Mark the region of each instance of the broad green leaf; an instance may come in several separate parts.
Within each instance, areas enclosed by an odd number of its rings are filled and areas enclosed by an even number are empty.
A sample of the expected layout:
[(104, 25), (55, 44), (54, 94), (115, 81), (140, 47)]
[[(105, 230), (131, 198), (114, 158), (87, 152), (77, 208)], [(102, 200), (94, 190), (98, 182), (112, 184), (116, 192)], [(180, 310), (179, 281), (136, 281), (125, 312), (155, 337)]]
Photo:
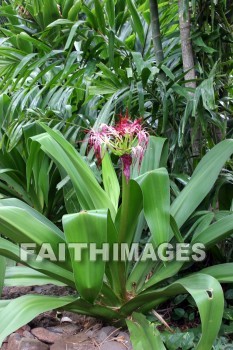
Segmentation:
[[(155, 271), (149, 280), (146, 282), (141, 286), (139, 284), (139, 290), (141, 291), (151, 287), (154, 286), (160, 282), (172, 277), (177, 274), (184, 264), (184, 262), (178, 261), (172, 261), (165, 265), (160, 263), (156, 266), (155, 267)], [(140, 270), (136, 273), (140, 274)], [(148, 275), (148, 269), (146, 269), (147, 273)], [(143, 279), (145, 280), (146, 275)]]
[(123, 188), (122, 193), (122, 203), (118, 211), (115, 223), (118, 233), (118, 239), (119, 243), (128, 243), (130, 246), (133, 241), (137, 224), (137, 219), (139, 215), (143, 208), (142, 205), (142, 193), (140, 187), (136, 181), (132, 180), (126, 181), (125, 177), (123, 177), (122, 188)]
[[(104, 255), (99, 254), (95, 256), (91, 256), (91, 244), (96, 245), (96, 249), (102, 249), (103, 243), (107, 243), (107, 210), (97, 210), (95, 211), (83, 211), (77, 214), (64, 215), (63, 220), (64, 231), (68, 244), (74, 244), (80, 252), (76, 252), (76, 248), (69, 247), (70, 254), (73, 268), (76, 287), (83, 299), (93, 302), (102, 288), (106, 257), (104, 259)], [(79, 250), (82, 244), (85, 244), (84, 248)]]
[(53, 284), (58, 286), (62, 286), (66, 285), (58, 280), (57, 280), (43, 274), (30, 268), (22, 266), (14, 266), (10, 267), (6, 267), (6, 273), (4, 283), (5, 286), (31, 286), (38, 285)]
[[(114, 256), (113, 251), (113, 245), (118, 243), (118, 233), (110, 215), (108, 215), (107, 230), (107, 241), (109, 245), (110, 257), (109, 261), (106, 262), (106, 266), (105, 271), (109, 283), (112, 289), (116, 295), (121, 296), (122, 292), (122, 289), (125, 290), (125, 278), (126, 280), (125, 273), (126, 273), (125, 264), (123, 265), (118, 261), (114, 261), (113, 256)], [(123, 273), (121, 273), (122, 271), (123, 269)]]
[[(202, 231), (197, 233), (193, 238), (191, 243), (193, 244), (198, 243), (202, 243), (207, 249), (215, 244), (220, 241), (232, 234), (233, 230), (233, 215), (228, 215), (215, 223), (206, 228)], [(165, 266), (161, 265), (159, 269), (155, 269), (153, 276), (143, 285), (142, 289), (148, 288), (163, 280), (173, 276), (178, 273), (185, 262), (173, 261)], [(205, 273), (208, 274), (208, 268)], [(218, 279), (215, 275), (212, 276)], [(200, 271), (204, 272), (205, 270)], [(218, 265), (221, 266), (223, 265)]]
[[(4, 206), (0, 206), (0, 213), (1, 233), (5, 236), (9, 238), (16, 243), (36, 243), (35, 251), (38, 253), (42, 244), (48, 241), (54, 253), (56, 258), (58, 258), (59, 250), (59, 244), (64, 244), (65, 240), (60, 237), (57, 233), (48, 226), (43, 223), (37, 219), (35, 217), (25, 210), (17, 207)], [(69, 262), (67, 260), (67, 265)]]
[(233, 215), (228, 215), (219, 220), (208, 227), (202, 231), (195, 234), (192, 240), (192, 243), (202, 243), (204, 244), (206, 248), (212, 246), (221, 240), (229, 236), (233, 233)]
[[(114, 218), (115, 211), (112, 203), (108, 196), (98, 183), (93, 173), (87, 164), (71, 144), (59, 133), (43, 125), (47, 132), (32, 138), (34, 142), (38, 142), (41, 146), (42, 150), (52, 158), (58, 165), (62, 166), (70, 178), (72, 182), (77, 195), (77, 197), (82, 208), (86, 210), (109, 208)], [(33, 148), (30, 157), (33, 158), (35, 150)], [(32, 169), (28, 169), (28, 177), (30, 174)], [(30, 147), (35, 147), (32, 141), (32, 146)]]
[(114, 168), (109, 154), (108, 153), (107, 151), (103, 156), (102, 163), (102, 173), (104, 188), (109, 197), (110, 198), (115, 209), (117, 211), (118, 207), (120, 192), (120, 188), (118, 179)]
[(1, 199), (0, 202), (0, 208), (3, 207), (15, 207), (21, 209), (22, 209), (39, 221), (50, 228), (50, 230), (54, 231), (54, 235), (55, 234), (59, 236), (64, 240), (64, 234), (59, 228), (43, 215), (41, 214), (30, 206), (18, 199), (14, 198), (8, 198), (6, 199)]
[(10, 302), (12, 300), (0, 300), (0, 311), (6, 307)]
[(166, 350), (158, 330), (156, 329), (155, 325), (151, 324), (146, 318), (144, 315), (137, 313), (133, 313), (132, 316), (132, 320), (128, 320), (126, 321), (130, 332), (130, 339), (133, 345), (133, 349), (136, 350), (140, 350), (144, 349), (149, 350)]
[(205, 155), (200, 162), (194, 172), (189, 183), (185, 187), (180, 193), (174, 201), (171, 206), (171, 214), (175, 219), (177, 223), (179, 228), (181, 227), (206, 196), (209, 192), (213, 186), (222, 168), (233, 152), (233, 140), (225, 140), (218, 144)]
[(0, 237), (0, 255), (22, 264), (22, 263), (37, 271), (50, 277), (51, 278), (61, 282), (74, 288), (75, 287), (73, 275), (73, 272), (69, 271), (65, 266), (58, 266), (54, 263), (46, 259), (40, 260), (37, 259), (37, 255), (24, 251), (24, 253), (28, 253), (28, 258), (26, 262), (22, 261), (22, 252), (19, 246), (5, 239)]
[(37, 295), (27, 295), (15, 299), (10, 302), (6, 307), (0, 310), (0, 318), (5, 321), (0, 324), (0, 346), (6, 337), (13, 332), (19, 328), (23, 326), (29, 322), (34, 318), (40, 314), (44, 312), (63, 307), (68, 304), (72, 303), (76, 299), (72, 297), (56, 297)]
[[(140, 185), (143, 195), (143, 212), (151, 233), (151, 240), (147, 243), (153, 242), (155, 247), (162, 243), (169, 242), (170, 226), (170, 197), (169, 178), (166, 170), (163, 168), (148, 172), (135, 179)], [(144, 282), (148, 274), (157, 262), (151, 261), (143, 261), (139, 260), (135, 265), (127, 281), (127, 289), (130, 290), (135, 283), (137, 291), (144, 288)], [(157, 277), (160, 278), (160, 274), (152, 276), (148, 283), (155, 279), (157, 284)], [(173, 272), (166, 268), (165, 275), (173, 276)]]
[(96, 304), (94, 305), (85, 300), (79, 299), (78, 299), (71, 304), (69, 304), (64, 308), (67, 310), (77, 313), (86, 315), (90, 315), (94, 317), (100, 317), (104, 319), (110, 319), (110, 320), (122, 318), (117, 311), (114, 310), (110, 308), (104, 307), (106, 306)]
[(121, 312), (129, 314), (136, 309), (140, 311), (147, 311), (159, 305), (159, 304), (176, 295), (188, 293), (194, 298), (200, 315), (202, 326), (202, 335), (199, 342), (194, 350), (211, 350), (213, 343), (217, 336), (221, 325), (224, 306), (223, 292), (221, 286), (217, 280), (211, 276), (203, 274), (197, 274), (178, 280), (164, 288), (149, 292), (145, 292), (131, 300), (121, 308)]
[(215, 278), (221, 283), (232, 283), (233, 281), (233, 263), (223, 263), (225, 264), (221, 264), (208, 267), (201, 270), (200, 273), (202, 273), (210, 275)]
[(131, 171), (132, 173), (131, 177), (134, 178), (147, 172), (147, 171), (151, 171), (157, 169), (161, 167), (165, 167), (167, 162), (168, 154), (168, 143), (166, 139), (165, 138), (150, 136), (149, 139), (149, 143), (147, 147), (147, 149), (144, 155), (141, 167), (140, 166), (140, 170), (137, 163), (133, 166)]
[(186, 234), (184, 238), (185, 240), (192, 235), (193, 237), (194, 238), (198, 233), (202, 231), (210, 225), (213, 220), (215, 216), (216, 215), (212, 212), (208, 212), (207, 210), (207, 213), (196, 219), (194, 223)]
[(0, 298), (1, 296), (2, 291), (4, 284), (5, 275), (6, 267), (6, 259), (2, 256), (0, 256)]
[(162, 243), (168, 242), (169, 237), (170, 225), (170, 186), (169, 177), (167, 172), (165, 168), (161, 168), (156, 170), (148, 172), (141, 176), (136, 179), (141, 188), (143, 195), (143, 207), (145, 218), (149, 227), (152, 237), (154, 244), (158, 246)]

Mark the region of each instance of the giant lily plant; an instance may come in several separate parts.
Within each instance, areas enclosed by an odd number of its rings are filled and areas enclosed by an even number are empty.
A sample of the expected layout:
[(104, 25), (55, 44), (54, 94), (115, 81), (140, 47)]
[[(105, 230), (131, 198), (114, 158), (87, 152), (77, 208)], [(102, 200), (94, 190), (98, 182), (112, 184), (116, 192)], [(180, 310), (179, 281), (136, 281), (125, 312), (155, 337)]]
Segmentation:
[[(150, 327), (146, 330), (144, 325), (148, 323), (142, 314), (149, 312), (178, 294), (189, 293), (195, 301), (199, 311), (202, 329), (202, 335), (196, 347), (197, 350), (210, 350), (220, 328), (223, 312), (224, 298), (220, 283), (233, 282), (232, 263), (204, 268), (206, 269), (193, 273), (185, 261), (163, 261), (143, 258), (150, 243), (156, 252), (162, 243), (201, 243), (208, 249), (233, 232), (233, 216), (231, 212), (226, 213), (219, 218), (210, 212), (205, 212), (198, 216), (194, 214), (199, 205), (211, 190), (223, 166), (233, 152), (233, 140), (226, 140), (214, 147), (200, 162), (187, 185), (178, 194), (173, 202), (170, 197), (170, 182), (168, 173), (165, 167), (167, 158), (167, 144), (164, 138), (149, 137), (139, 121), (131, 121), (127, 118), (123, 118), (114, 126), (101, 125), (98, 129), (90, 131), (89, 142), (96, 152), (102, 172), (102, 183), (97, 180), (95, 171), (73, 146), (58, 132), (44, 125), (45, 133), (32, 137), (30, 144), (30, 157), (27, 168), (27, 179), (29, 183), (33, 172), (33, 160), (44, 151), (58, 167), (64, 179), (63, 184), (72, 183), (74, 206), (78, 212), (71, 212), (62, 218), (63, 231), (34, 209), (17, 199), (0, 199), (0, 223), (3, 236), (0, 240), (1, 272), (0, 283), (7, 285), (34, 285), (49, 283), (73, 287), (77, 292), (77, 296), (57, 297), (37, 295), (28, 295), (12, 300), (0, 301), (0, 318), (5, 320), (0, 325), (0, 343), (12, 332), (29, 321), (42, 312), (59, 308), (106, 319), (128, 325), (132, 336), (132, 340), (134, 348), (165, 349), (158, 331)], [(79, 262), (72, 244), (95, 244), (99, 250), (106, 242), (110, 248), (110, 258), (93, 261), (86, 250)], [(135, 262), (114, 259), (114, 246), (125, 243), (129, 248), (141, 241), (141, 249), (139, 259)], [(46, 241), (54, 255), (54, 259), (38, 258), (41, 247)], [(22, 263), (22, 249), (27, 258), (23, 262), (25, 266), (9, 267), (5, 270), (4, 256)], [(122, 186), (118, 178), (111, 158), (112, 154), (119, 157), (122, 167)], [(34, 245), (34, 253), (19, 247), (23, 243)], [(148, 242), (142, 246), (143, 233), (148, 232)], [(66, 258), (58, 260), (61, 244)], [(193, 226), (185, 225), (192, 216)], [(179, 274), (183, 267), (182, 277)]]

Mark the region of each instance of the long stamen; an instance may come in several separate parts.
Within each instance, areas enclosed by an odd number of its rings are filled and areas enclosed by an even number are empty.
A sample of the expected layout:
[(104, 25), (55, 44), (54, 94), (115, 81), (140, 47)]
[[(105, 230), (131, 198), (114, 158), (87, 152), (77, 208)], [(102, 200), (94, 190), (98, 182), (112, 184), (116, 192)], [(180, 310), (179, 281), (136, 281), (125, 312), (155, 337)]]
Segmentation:
[(149, 140), (149, 136), (147, 132), (143, 129), (141, 124), (142, 120), (141, 119), (137, 119), (132, 122), (129, 118), (127, 113), (125, 117), (121, 115), (118, 123), (114, 126), (110, 126), (106, 124), (101, 124), (98, 130), (90, 130), (89, 144), (94, 148), (95, 153), (98, 160), (101, 160), (101, 149), (104, 144), (105, 149), (109, 149), (112, 153), (116, 155), (121, 159), (123, 166), (123, 172), (127, 179), (127, 181), (130, 177), (130, 169), (132, 162), (138, 162), (140, 168), (142, 161)]

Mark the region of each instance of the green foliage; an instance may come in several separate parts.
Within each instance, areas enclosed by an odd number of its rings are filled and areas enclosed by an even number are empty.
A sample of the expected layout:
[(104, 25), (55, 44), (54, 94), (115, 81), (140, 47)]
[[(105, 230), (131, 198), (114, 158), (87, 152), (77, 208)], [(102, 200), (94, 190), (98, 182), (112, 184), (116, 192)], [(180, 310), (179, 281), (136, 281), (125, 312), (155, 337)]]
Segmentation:
[[(29, 138), (42, 131), (41, 127), (32, 122), (28, 121), (29, 122), (15, 123), (9, 131), (5, 132), (1, 142), (0, 155), (0, 190), (1, 198), (8, 197), (14, 197), (22, 200), (29, 205), (48, 217), (54, 222), (58, 222), (64, 213), (65, 204), (63, 198), (63, 189), (57, 190), (57, 186), (62, 179), (57, 168), (45, 154), (38, 149), (34, 151), (34, 157), (32, 161), (30, 159), (29, 142)], [(30, 168), (31, 176), (27, 178), (27, 173)]]
[[(0, 121), (1, 131), (0, 154), (0, 214), (1, 229), (0, 246), (0, 293), (3, 285), (28, 285), (50, 283), (72, 286), (80, 294), (75, 298), (56, 298), (28, 296), (11, 301), (0, 301), (0, 316), (7, 321), (7, 327), (0, 326), (0, 340), (41, 312), (60, 307), (80, 313), (128, 323), (134, 348), (169, 349), (210, 349), (218, 332), (223, 312), (223, 296), (219, 283), (232, 283), (232, 161), (227, 162), (233, 151), (232, 140), (226, 140), (214, 147), (221, 139), (232, 137), (232, 39), (233, 7), (229, 0), (182, 2), (184, 14), (192, 5), (191, 34), (195, 64), (197, 88), (193, 91), (185, 85), (179, 34), (178, 5), (167, 1), (158, 1), (164, 60), (160, 65), (156, 61), (151, 38), (151, 21), (148, 1), (140, 0), (87, 0), (17, 0), (1, 3), (0, 14), (4, 22), (0, 29)], [(50, 242), (55, 250), (58, 243), (81, 242), (108, 242), (112, 245), (120, 242), (141, 243), (142, 253), (146, 251), (145, 242), (152, 242), (155, 247), (166, 241), (191, 243), (202, 242), (207, 246), (210, 264), (221, 263), (213, 266), (203, 266), (173, 261), (168, 263), (142, 261), (122, 263), (113, 261), (92, 263), (88, 256), (79, 264), (74, 263), (73, 251), (66, 248), (68, 259), (64, 262), (38, 261), (35, 254), (29, 254), (30, 258), (23, 266), (5, 268), (5, 257), (21, 263), (19, 243), (26, 242), (36, 243), (38, 252), (43, 241)], [(152, 133), (163, 137), (152, 136), (140, 170), (135, 165), (131, 170), (131, 181), (120, 185), (117, 174), (118, 164), (106, 153), (100, 170), (93, 164), (93, 151), (87, 152), (86, 139), (81, 145), (79, 153), (72, 145), (85, 138), (81, 130), (112, 122), (114, 116), (127, 110), (131, 115), (144, 117), (145, 126)], [(188, 293), (194, 298), (201, 317), (202, 337), (197, 338), (192, 332), (161, 335), (139, 312), (147, 312), (165, 302)], [(173, 311), (177, 318), (186, 318), (185, 310), (178, 304)], [(197, 159), (193, 159), (195, 142), (200, 132), (200, 151)], [(218, 338), (212, 349), (220, 349), (227, 344), (226, 338)], [(223, 316), (229, 323), (233, 314), (229, 304)], [(225, 295), (230, 304), (231, 291)], [(34, 124), (35, 119), (46, 124)], [(232, 332), (230, 324), (226, 331)]]
[(128, 320), (127, 323), (130, 332), (131, 338), (132, 343), (135, 350), (139, 350), (145, 347), (149, 350), (157, 349), (166, 350), (161, 339), (161, 337), (157, 329), (155, 329), (153, 325), (149, 323), (143, 315), (135, 313), (133, 313), (132, 318), (132, 320)]
[[(45, 152), (58, 166), (62, 174), (66, 172), (69, 176), (73, 186), (77, 203), (81, 210), (79, 213), (69, 214), (63, 217), (64, 233), (42, 215), (19, 200), (13, 199), (0, 199), (0, 213), (1, 231), (6, 238), (1, 238), (0, 255), (20, 262), (22, 252), (17, 244), (27, 242), (36, 244), (35, 253), (23, 251), (29, 258), (25, 261), (26, 273), (22, 279), (23, 267), (6, 270), (6, 284), (12, 283), (9, 278), (14, 278), (16, 285), (25, 285), (47, 282), (63, 284), (76, 288), (80, 296), (54, 299), (49, 297), (27, 296), (16, 299), (8, 303), (2, 302), (0, 313), (1, 318), (10, 317), (11, 321), (0, 326), (1, 334), (0, 340), (20, 326), (26, 323), (36, 315), (49, 309), (61, 307), (68, 310), (112, 320), (117, 319), (122, 322), (132, 315), (133, 319), (127, 322), (132, 334), (132, 340), (135, 348), (139, 347), (143, 338), (140, 334), (148, 333), (145, 341), (149, 341), (151, 348), (161, 349), (162, 340), (158, 332), (151, 326), (145, 329), (146, 320), (142, 315), (132, 313), (135, 311), (145, 313), (178, 295), (190, 293), (196, 304), (201, 318), (202, 335), (195, 349), (210, 350), (219, 330), (223, 314), (224, 300), (220, 282), (232, 282), (231, 264), (207, 268), (197, 273), (191, 273), (191, 267), (184, 262), (171, 261), (166, 263), (155, 261), (139, 259), (136, 264), (112, 260), (92, 262), (87, 253), (79, 264), (75, 261), (74, 251), (70, 249), (65, 261), (38, 259), (36, 254), (40, 251), (43, 242), (50, 243), (56, 257), (59, 243), (65, 244), (67, 255), (69, 242), (91, 243), (96, 242), (100, 245), (104, 242), (112, 244), (127, 241), (130, 247), (135, 240), (143, 236), (144, 225), (140, 225), (143, 217), (151, 232), (141, 248), (146, 249), (145, 243), (152, 241), (155, 248), (162, 242), (169, 240), (176, 241), (173, 231), (185, 227), (190, 217), (207, 195), (207, 191), (202, 190), (203, 182), (208, 191), (213, 186), (222, 167), (233, 151), (232, 140), (224, 142), (213, 148), (204, 158), (197, 168), (191, 179), (170, 206), (169, 197), (168, 175), (164, 168), (156, 168), (155, 164), (163, 163), (167, 148), (161, 149), (161, 145), (165, 145), (164, 141), (151, 136), (150, 145), (145, 155), (139, 175), (127, 183), (123, 181), (122, 203), (115, 213), (116, 197), (109, 196), (109, 191), (104, 190), (96, 180), (88, 164), (67, 140), (59, 133), (42, 124), (46, 132), (32, 137), (29, 145), (32, 158), (35, 150)], [(233, 230), (232, 218), (229, 212), (215, 223), (208, 222), (200, 231), (187, 239), (183, 236), (184, 241), (193, 243), (197, 241), (205, 243), (208, 248), (212, 247), (223, 238), (231, 234)], [(111, 168), (112, 176), (108, 178), (108, 185), (116, 187), (116, 178), (113, 165)], [(157, 144), (161, 151), (160, 161), (153, 151)], [(211, 168), (217, 169), (212, 177), (203, 176)], [(173, 214), (173, 224), (170, 228), (170, 213)], [(156, 201), (152, 198), (156, 187)], [(101, 172), (108, 171), (108, 167), (103, 167)], [(219, 148), (222, 156), (218, 158)], [(31, 169), (27, 173), (30, 179)], [(186, 191), (190, 195), (186, 199)], [(106, 161), (111, 163), (109, 156)], [(168, 281), (172, 276), (173, 282)], [(180, 271), (184, 267), (186, 271)]]
[[(230, 62), (231, 49), (227, 42), (231, 42), (230, 26), (232, 19), (230, 6), (226, 16), (224, 6), (221, 2), (202, 5), (199, 1), (192, 1), (193, 11), (192, 43), (194, 48), (197, 90), (193, 93), (185, 85), (179, 34), (177, 5), (171, 6), (169, 2), (158, 1), (160, 22), (164, 55), (164, 62), (158, 66), (155, 61), (151, 37), (149, 1), (127, 1), (126, 6), (120, 1), (90, 1), (84, 2), (71, 0), (59, 1), (54, 0), (48, 12), (45, 1), (21, 0), (8, 5), (4, 4), (0, 10), (10, 23), (1, 28), (0, 66), (2, 95), (0, 99), (0, 107), (6, 110), (5, 124), (10, 122), (19, 115), (41, 116), (50, 118), (54, 115), (84, 127), (94, 123), (104, 105), (112, 98), (114, 102), (109, 110), (111, 115), (128, 109), (131, 115), (143, 116), (148, 123), (148, 127), (155, 129), (158, 135), (168, 137), (170, 141), (170, 167), (175, 174), (185, 170), (190, 176), (196, 165), (192, 158), (193, 151), (192, 144), (196, 138), (196, 133), (201, 132), (200, 149), (200, 157), (232, 130), (229, 121), (232, 110), (230, 73), (232, 69)], [(1, 104), (1, 99), (8, 99), (7, 103)], [(189, 7), (185, 1), (184, 12)], [(214, 15), (218, 8), (218, 15)]]

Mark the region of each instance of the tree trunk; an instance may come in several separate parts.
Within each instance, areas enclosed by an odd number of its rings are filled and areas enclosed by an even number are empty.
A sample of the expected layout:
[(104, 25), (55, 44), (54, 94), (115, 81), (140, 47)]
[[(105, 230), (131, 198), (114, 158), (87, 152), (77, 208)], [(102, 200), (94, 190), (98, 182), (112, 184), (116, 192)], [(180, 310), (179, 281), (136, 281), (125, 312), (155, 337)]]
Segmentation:
[[(187, 72), (185, 76), (185, 82), (186, 80), (185, 86), (188, 88), (196, 89), (196, 78), (194, 64), (194, 57), (191, 40), (191, 21), (189, 9), (186, 11), (184, 11), (183, 4), (183, 0), (178, 0), (179, 16), (180, 35), (181, 41), (183, 68), (184, 73)], [(201, 152), (202, 144), (202, 134), (200, 126), (196, 131), (193, 141), (192, 146), (192, 153), (193, 157), (199, 157)], [(193, 132), (196, 129), (192, 127), (190, 131), (192, 137)], [(190, 95), (193, 96), (193, 92), (190, 92)]]
[(195, 80), (195, 76), (194, 61), (192, 46), (191, 41), (191, 27), (190, 14), (188, 10), (187, 13), (184, 13), (183, 5), (182, 4), (182, 0), (178, 0), (179, 12), (179, 20), (180, 32), (181, 44), (182, 52), (183, 68), (184, 72), (188, 71), (187, 72), (185, 76), (185, 80), (187, 81), (185, 85), (187, 87), (196, 88), (196, 82), (194, 81), (188, 81), (191, 80)]
[(164, 59), (164, 55), (162, 45), (161, 37), (160, 26), (158, 10), (158, 1), (156, 0), (150, 0), (150, 8), (151, 20), (152, 32), (152, 36), (154, 47), (156, 63), (158, 66)]

